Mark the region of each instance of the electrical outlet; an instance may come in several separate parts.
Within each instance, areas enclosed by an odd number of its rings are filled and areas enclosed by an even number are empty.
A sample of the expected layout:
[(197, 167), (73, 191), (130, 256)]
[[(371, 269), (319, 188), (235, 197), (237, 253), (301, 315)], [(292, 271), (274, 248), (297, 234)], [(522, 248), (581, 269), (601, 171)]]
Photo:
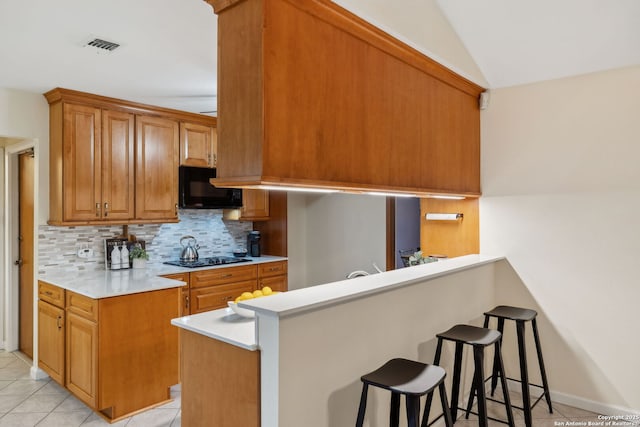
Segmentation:
[(86, 247), (84, 248), (78, 249), (77, 254), (78, 257), (80, 258), (87, 259), (93, 256), (94, 251), (90, 248)]

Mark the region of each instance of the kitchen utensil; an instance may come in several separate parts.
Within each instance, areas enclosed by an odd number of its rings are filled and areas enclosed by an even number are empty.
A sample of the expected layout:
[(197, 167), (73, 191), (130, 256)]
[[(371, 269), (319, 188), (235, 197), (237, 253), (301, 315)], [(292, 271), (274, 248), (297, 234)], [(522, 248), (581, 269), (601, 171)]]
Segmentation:
[(183, 248), (180, 257), (180, 261), (187, 262), (198, 261), (198, 254), (197, 250), (199, 246), (196, 239), (192, 236), (187, 235), (180, 239), (180, 243)]
[(245, 250), (238, 250), (233, 252), (234, 257), (238, 258), (242, 258), (247, 256), (247, 251)]
[(248, 233), (247, 240), (247, 249), (249, 256), (254, 257), (258, 257), (261, 255), (260, 250), (260, 242), (261, 236), (259, 231), (252, 231)]

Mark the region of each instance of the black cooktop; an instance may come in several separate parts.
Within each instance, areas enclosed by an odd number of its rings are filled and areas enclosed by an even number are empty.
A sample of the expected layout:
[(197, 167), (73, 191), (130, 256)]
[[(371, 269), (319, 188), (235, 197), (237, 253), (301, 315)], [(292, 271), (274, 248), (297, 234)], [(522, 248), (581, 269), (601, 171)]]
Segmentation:
[(193, 268), (211, 266), (245, 262), (250, 262), (250, 259), (242, 258), (231, 257), (221, 256), (213, 257), (199, 259), (194, 261), (183, 261), (179, 260), (173, 261), (167, 261), (163, 264), (173, 265), (182, 267)]

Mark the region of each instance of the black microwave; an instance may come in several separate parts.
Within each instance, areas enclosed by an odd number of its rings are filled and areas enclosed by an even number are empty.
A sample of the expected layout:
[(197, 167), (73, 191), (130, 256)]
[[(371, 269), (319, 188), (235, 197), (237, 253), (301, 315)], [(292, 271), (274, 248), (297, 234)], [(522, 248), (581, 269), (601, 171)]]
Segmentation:
[(238, 208), (242, 206), (242, 189), (218, 188), (212, 185), (209, 180), (216, 177), (216, 169), (202, 168), (183, 166), (179, 166), (179, 204), (181, 208), (194, 209), (211, 209)]

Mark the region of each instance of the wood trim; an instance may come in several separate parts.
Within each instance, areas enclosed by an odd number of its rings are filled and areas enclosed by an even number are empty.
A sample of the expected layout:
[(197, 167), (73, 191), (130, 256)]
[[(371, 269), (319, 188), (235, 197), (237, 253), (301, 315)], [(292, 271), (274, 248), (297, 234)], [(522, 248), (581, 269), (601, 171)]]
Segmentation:
[(204, 0), (213, 7), (215, 13), (218, 14), (224, 10), (236, 5), (245, 0)]
[(114, 98), (68, 89), (57, 87), (43, 94), (50, 105), (60, 102), (85, 105), (112, 110), (152, 116), (171, 118), (181, 121), (204, 124), (210, 126), (217, 126), (217, 118), (209, 116), (177, 110), (145, 104)]
[(394, 270), (396, 266), (395, 263), (396, 258), (395, 223), (396, 216), (395, 201), (395, 197), (387, 197), (386, 200), (386, 271)]

